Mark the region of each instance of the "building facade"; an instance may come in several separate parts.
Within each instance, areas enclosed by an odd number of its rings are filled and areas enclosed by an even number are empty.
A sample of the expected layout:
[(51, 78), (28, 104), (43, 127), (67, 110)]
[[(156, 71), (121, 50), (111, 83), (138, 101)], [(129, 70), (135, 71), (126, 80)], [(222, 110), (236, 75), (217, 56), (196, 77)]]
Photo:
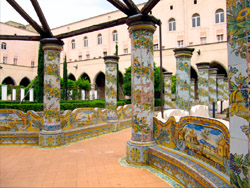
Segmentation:
[[(197, 80), (197, 69), (196, 64), (202, 62), (209, 62), (211, 68), (218, 68), (218, 74), (224, 74), (227, 78), (227, 55), (226, 0), (161, 0), (153, 9), (152, 14), (162, 22), (162, 28), (163, 66), (164, 70), (175, 74), (176, 70), (176, 60), (174, 54), (173, 49), (179, 47), (191, 47), (195, 49), (191, 61), (191, 76)], [(64, 45), (60, 61), (62, 64), (65, 56), (67, 57), (68, 67), (68, 77), (73, 80), (77, 80), (80, 77), (88, 78), (90, 82), (96, 88), (99, 97), (104, 98), (101, 94), (103, 92), (105, 80), (105, 66), (103, 57), (107, 55), (114, 55), (116, 43), (118, 45), (119, 63), (119, 69), (121, 77), (127, 67), (131, 66), (131, 42), (128, 31), (128, 26), (126, 24), (64, 39)], [(32, 80), (36, 74), (36, 69), (31, 67), (32, 60), (36, 68), (37, 63), (38, 46), (38, 42), (4, 41), (0, 41), (0, 44), (7, 43), (7, 50), (1, 49), (1, 66), (9, 66), (16, 68), (25, 74), (28, 79)], [(76, 22), (52, 29), (54, 35), (60, 34), (101, 23), (117, 19), (125, 16), (121, 11), (114, 11), (105, 14)], [(158, 67), (160, 62), (159, 53), (159, 33), (158, 27), (154, 34), (154, 60)], [(13, 79), (15, 84), (19, 85), (20, 76), (7, 71), (3, 75), (4, 68), (0, 70), (0, 80), (2, 84), (7, 77)], [(1, 23), (1, 26), (10, 28), (1, 32), (1, 34), (12, 34), (20, 32), (24, 30)], [(17, 54), (18, 58), (18, 65), (12, 66), (11, 59), (15, 58), (14, 50)], [(7, 63), (4, 62), (4, 54), (8, 54), (8, 59)], [(23, 60), (19, 59), (23, 55), (27, 58)], [(35, 35), (29, 31), (26, 31), (30, 35)], [(13, 46), (13, 52), (11, 44), (15, 44), (19, 44)], [(20, 47), (26, 45), (28, 49)], [(62, 67), (61, 65), (61, 78), (62, 76)], [(143, 4), (137, 6), (141, 8)], [(28, 69), (27, 73), (24, 71)]]

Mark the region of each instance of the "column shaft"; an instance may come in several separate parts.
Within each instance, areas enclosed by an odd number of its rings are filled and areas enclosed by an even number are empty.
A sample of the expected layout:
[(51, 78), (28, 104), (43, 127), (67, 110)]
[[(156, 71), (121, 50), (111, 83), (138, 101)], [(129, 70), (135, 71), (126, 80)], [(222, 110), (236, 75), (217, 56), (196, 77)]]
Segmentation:
[(173, 108), (172, 101), (171, 83), (171, 80), (172, 74), (173, 73), (167, 72), (162, 73), (164, 74), (164, 110), (172, 109)]
[(213, 103), (215, 103), (214, 109), (216, 113), (217, 109), (217, 103), (216, 86), (216, 80), (217, 68), (210, 68), (209, 71), (209, 114), (211, 118), (213, 115)]

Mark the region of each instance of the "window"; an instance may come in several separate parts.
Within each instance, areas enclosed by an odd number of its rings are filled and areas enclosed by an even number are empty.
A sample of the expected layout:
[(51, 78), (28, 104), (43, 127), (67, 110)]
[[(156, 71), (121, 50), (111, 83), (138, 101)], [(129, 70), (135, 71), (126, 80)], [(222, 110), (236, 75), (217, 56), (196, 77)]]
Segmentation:
[(220, 9), (218, 9), (217, 11), (216, 9), (215, 18), (215, 22), (218, 23), (223, 23), (224, 21), (224, 10)]
[(200, 15), (198, 14), (194, 14), (192, 17), (192, 27), (196, 27), (200, 26)]
[(84, 37), (84, 47), (87, 47), (88, 45), (88, 38), (86, 37)]
[(218, 42), (222, 42), (223, 40), (223, 34), (219, 34), (221, 35), (217, 35), (217, 40)]
[(114, 42), (118, 41), (118, 35), (117, 31), (113, 31), (113, 40)]
[(7, 57), (3, 57), (3, 64), (7, 64)]
[(155, 49), (153, 50), (158, 50), (158, 44), (154, 44), (153, 48)]
[(72, 47), (72, 49), (75, 49), (75, 40), (73, 40), (71, 41)]
[(98, 36), (98, 45), (102, 44), (102, 35), (100, 33)]
[(197, 0), (194, 0), (194, 4), (197, 4)]
[(124, 50), (124, 54), (128, 54), (128, 48), (125, 48)]
[(207, 38), (205, 37), (201, 37), (201, 44), (203, 44), (207, 43)]
[(88, 53), (86, 56), (86, 59), (90, 59), (90, 55)]
[(179, 40), (178, 42), (177, 40), (178, 47), (183, 47), (183, 40)]
[(13, 64), (16, 65), (17, 65), (17, 58), (14, 58), (13, 60)]
[(103, 53), (104, 58), (106, 55), (107, 57), (107, 52), (105, 50)]
[(171, 5), (170, 8), (170, 10), (173, 10), (173, 5)]
[(1, 49), (7, 49), (7, 44), (4, 42), (2, 42), (1, 45)]
[(79, 55), (79, 59), (81, 62), (82, 58), (82, 55)]
[(174, 18), (171, 18), (169, 21), (169, 31), (175, 31), (176, 29), (176, 23)]
[(34, 63), (35, 65), (34, 61), (31, 61), (31, 67), (34, 67)]

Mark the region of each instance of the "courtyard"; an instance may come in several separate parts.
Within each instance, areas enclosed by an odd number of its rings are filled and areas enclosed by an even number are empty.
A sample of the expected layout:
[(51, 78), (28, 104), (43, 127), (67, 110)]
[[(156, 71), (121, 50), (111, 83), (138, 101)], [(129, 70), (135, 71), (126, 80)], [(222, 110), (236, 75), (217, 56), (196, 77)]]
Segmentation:
[(15, 146), (11, 147), (0, 147), (0, 187), (68, 187), (172, 187), (162, 179), (145, 169), (138, 169), (130, 167), (125, 167), (120, 164), (118, 160), (126, 155), (126, 142), (131, 138), (131, 127), (122, 131), (105, 135), (99, 137), (93, 138), (59, 148), (53, 149), (42, 149), (28, 146), (26, 147), (23, 146), (19, 147)]

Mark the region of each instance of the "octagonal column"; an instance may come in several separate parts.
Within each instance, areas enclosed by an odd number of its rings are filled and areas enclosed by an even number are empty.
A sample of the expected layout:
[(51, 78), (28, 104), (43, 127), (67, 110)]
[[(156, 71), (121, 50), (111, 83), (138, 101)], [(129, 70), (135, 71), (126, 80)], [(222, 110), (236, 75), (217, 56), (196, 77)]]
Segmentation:
[(229, 98), (229, 89), (228, 78), (224, 78), (224, 100), (228, 100)]
[(153, 122), (154, 100), (154, 72), (153, 49), (153, 34), (156, 28), (155, 25), (157, 21), (153, 16), (136, 15), (129, 18), (127, 22), (129, 26), (129, 30), (131, 41), (131, 46), (132, 50), (131, 55), (132, 73), (131, 77), (132, 81), (131, 94), (132, 92), (132, 138), (128, 141), (127, 146), (127, 162), (141, 165), (148, 164), (148, 147), (154, 145), (155, 143), (153, 139)]
[(213, 115), (213, 102), (215, 102), (215, 113), (217, 110), (217, 103), (216, 86), (216, 80), (217, 68), (210, 68), (209, 71), (209, 114), (211, 118)]
[(191, 63), (191, 59), (194, 49), (195, 48), (177, 48), (175, 49), (174, 49), (176, 60), (176, 108), (188, 111), (190, 110), (190, 77)]
[(48, 146), (57, 146), (63, 144), (63, 132), (61, 131), (60, 110), (60, 53), (62, 49), (63, 42), (57, 39), (53, 38), (48, 38), (50, 39), (45, 39), (41, 40), (42, 45), (44, 52), (44, 97), (43, 102), (44, 100), (43, 121), (43, 130), (39, 134), (39, 145), (47, 147)]
[(118, 130), (119, 129), (119, 125), (117, 121), (117, 66), (119, 58), (120, 57), (114, 56), (105, 56), (104, 59), (106, 67), (105, 82), (105, 99), (107, 114), (107, 121), (114, 124), (114, 131)]
[(198, 69), (198, 95), (199, 103), (202, 105), (209, 105), (209, 92), (208, 94), (209, 88), (209, 67), (210, 63), (206, 62), (200, 62), (202, 63), (197, 63), (196, 65)]
[(164, 74), (164, 110), (172, 109), (173, 108), (172, 103), (172, 97), (171, 86), (171, 82), (172, 72), (166, 72), (162, 73)]

